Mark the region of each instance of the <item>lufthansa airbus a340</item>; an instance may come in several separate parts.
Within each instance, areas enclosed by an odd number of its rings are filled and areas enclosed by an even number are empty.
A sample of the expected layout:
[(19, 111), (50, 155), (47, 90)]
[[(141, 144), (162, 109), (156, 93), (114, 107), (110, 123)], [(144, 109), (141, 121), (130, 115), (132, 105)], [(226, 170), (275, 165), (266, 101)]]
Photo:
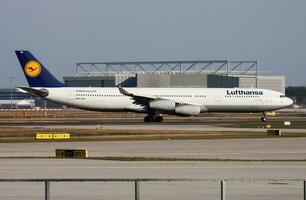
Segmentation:
[[(263, 113), (287, 107), (293, 103), (291, 99), (286, 97), (283, 93), (266, 89), (250, 88), (136, 88), (108, 87), (67, 87), (53, 76), (42, 63), (37, 60), (29, 51), (15, 51), (27, 80), (29, 87), (18, 87), (17, 91), (51, 101), (60, 104), (75, 108), (94, 111), (113, 112), (136, 112), (149, 114), (144, 119), (145, 122), (161, 122), (163, 113), (181, 116), (196, 116), (201, 113), (214, 112), (236, 112), (240, 113), (247, 112), (261, 112)], [(266, 121), (266, 117), (264, 114), (260, 120)]]

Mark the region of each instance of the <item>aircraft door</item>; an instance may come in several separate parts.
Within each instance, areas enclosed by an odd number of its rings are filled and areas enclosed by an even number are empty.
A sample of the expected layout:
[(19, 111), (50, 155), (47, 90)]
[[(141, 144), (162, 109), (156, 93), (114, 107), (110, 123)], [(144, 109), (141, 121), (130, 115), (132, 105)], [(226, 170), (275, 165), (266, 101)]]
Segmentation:
[(75, 95), (75, 91), (72, 91), (72, 90), (68, 92), (68, 100), (75, 100), (76, 96)]
[(221, 103), (221, 99), (220, 96), (216, 95), (214, 97), (214, 103), (216, 104), (220, 104)]

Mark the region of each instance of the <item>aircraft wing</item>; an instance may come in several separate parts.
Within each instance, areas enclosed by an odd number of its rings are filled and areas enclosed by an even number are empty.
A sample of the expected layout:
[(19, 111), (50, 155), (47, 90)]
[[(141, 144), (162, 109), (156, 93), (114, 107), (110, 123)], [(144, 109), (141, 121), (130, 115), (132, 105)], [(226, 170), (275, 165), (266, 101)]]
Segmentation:
[(139, 95), (131, 93), (124, 89), (120, 86), (118, 86), (118, 88), (121, 94), (132, 97), (134, 101), (133, 103), (135, 104), (144, 106), (149, 107), (149, 102), (153, 100), (158, 99), (156, 98), (151, 96), (145, 95)]
[[(144, 106), (149, 107), (149, 103), (153, 100), (165, 100), (174, 101), (173, 99), (161, 98), (148, 95), (146, 95), (134, 94), (129, 92), (125, 89), (120, 86), (118, 86), (118, 88), (121, 94), (132, 97), (134, 101), (133, 103), (136, 104)], [(185, 105), (191, 105), (193, 104), (184, 103), (186, 102), (175, 101), (176, 104)]]

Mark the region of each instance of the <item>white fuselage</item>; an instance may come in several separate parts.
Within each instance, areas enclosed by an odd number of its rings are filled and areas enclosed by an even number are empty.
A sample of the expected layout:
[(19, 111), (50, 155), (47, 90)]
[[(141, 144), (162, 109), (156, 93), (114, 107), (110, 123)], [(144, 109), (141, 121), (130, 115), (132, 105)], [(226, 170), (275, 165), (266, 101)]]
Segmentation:
[[(183, 104), (199, 106), (202, 112), (261, 112), (275, 110), (286, 107), (292, 104), (292, 100), (284, 96), (284, 94), (274, 91), (265, 89), (243, 88), (124, 88), (130, 93), (155, 99), (163, 99), (175, 101), (178, 104)], [(115, 87), (106, 88), (101, 88), (91, 87), (87, 88), (63, 87), (57, 88), (44, 88), (48, 90), (49, 94), (45, 99), (68, 106), (82, 109), (100, 111), (118, 111), (149, 112), (147, 107), (136, 103), (132, 97), (120, 93), (119, 89)], [(162, 111), (160, 113), (168, 113)]]

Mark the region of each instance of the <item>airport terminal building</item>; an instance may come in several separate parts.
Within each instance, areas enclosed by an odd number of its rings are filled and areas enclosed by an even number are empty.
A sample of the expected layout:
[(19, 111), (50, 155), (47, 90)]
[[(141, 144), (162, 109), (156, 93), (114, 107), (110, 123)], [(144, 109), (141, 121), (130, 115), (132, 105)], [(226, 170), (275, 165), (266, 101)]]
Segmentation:
[(34, 108), (35, 106), (35, 102), (33, 98), (26, 94), (18, 93), (15, 90), (11, 89), (0, 89), (0, 109), (20, 108)]
[(269, 89), (285, 93), (285, 76), (273, 76), (268, 72), (259, 70), (259, 66), (257, 61), (240, 61), (218, 60), (207, 60), (203, 61), (171, 61), (149, 62), (116, 62), (86, 63), (77, 63), (76, 68), (76, 74), (72, 76), (68, 76), (64, 77), (65, 85), (73, 87), (114, 87), (120, 85), (124, 87), (190, 87), (213, 88), (232, 88), (236, 87), (247, 88), (262, 88)]

